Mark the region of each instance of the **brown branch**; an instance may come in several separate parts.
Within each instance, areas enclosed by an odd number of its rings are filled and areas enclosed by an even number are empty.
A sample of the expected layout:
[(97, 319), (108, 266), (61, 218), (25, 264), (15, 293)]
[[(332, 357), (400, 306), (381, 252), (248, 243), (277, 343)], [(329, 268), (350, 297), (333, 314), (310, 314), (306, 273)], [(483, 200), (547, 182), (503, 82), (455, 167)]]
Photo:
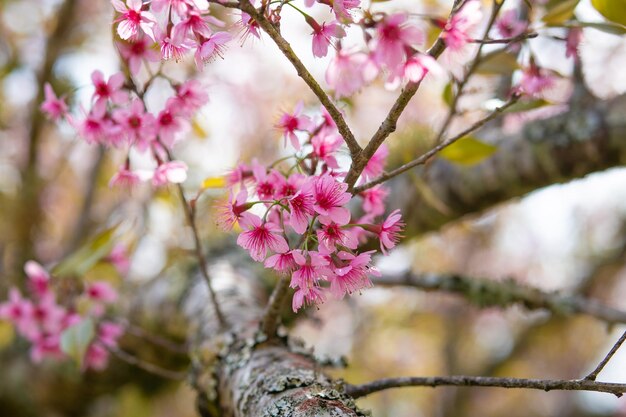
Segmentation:
[(185, 380), (186, 376), (186, 372), (178, 372), (162, 368), (154, 364), (142, 360), (120, 349), (100, 344), (108, 351), (121, 360), (129, 364), (137, 367), (155, 375), (157, 375), (164, 378), (178, 381)]
[(557, 315), (572, 314), (576, 313), (588, 315), (609, 323), (626, 323), (626, 312), (612, 308), (594, 300), (574, 295), (567, 295), (554, 292), (548, 292), (518, 283), (511, 279), (500, 281), (466, 277), (455, 275), (446, 275), (432, 274), (418, 275), (409, 272), (403, 275), (394, 277), (385, 277), (375, 281), (375, 285), (386, 286), (403, 286), (412, 287), (427, 291), (444, 291), (462, 295), (481, 307), (504, 307), (518, 303), (531, 310), (540, 309), (545, 309)]
[(277, 329), (279, 322), (279, 317), (281, 308), (284, 304), (289, 288), (289, 280), (288, 276), (280, 276), (278, 282), (273, 291), (267, 306), (266, 306), (261, 323), (261, 329), (268, 338), (272, 338), (276, 336)]
[(269, 36), (275, 43), (285, 57), (289, 60), (296, 70), (298, 75), (308, 86), (318, 98), (330, 115), (337, 126), (339, 132), (348, 146), (352, 159), (361, 152), (361, 148), (355, 138), (341, 113), (298, 57), (293, 50), (290, 45), (282, 36), (277, 28), (247, 0), (240, 1), (240, 9), (250, 15)]
[(460, 133), (440, 143), (416, 159), (405, 164), (387, 173), (382, 174), (381, 176), (363, 185), (354, 188), (354, 194), (358, 193), (373, 187), (405, 172), (412, 168), (425, 163), (432, 157), (445, 148), (451, 145), (457, 141), (480, 128), (490, 121), (496, 118), (504, 111), (518, 101), (519, 96), (513, 96), (507, 103), (502, 106), (497, 108), (486, 117), (478, 121)]
[(591, 381), (586, 379), (578, 380), (560, 380), (493, 377), (469, 376), (450, 376), (446, 377), (404, 377), (383, 379), (360, 385), (350, 385), (346, 387), (346, 393), (354, 398), (362, 397), (380, 391), (392, 388), (424, 386), (428, 387), (449, 386), (482, 387), (518, 388), (542, 390), (547, 392), (553, 390), (588, 391), (611, 393), (620, 398), (626, 390), (626, 384)]
[(134, 336), (166, 349), (172, 352), (186, 355), (188, 352), (187, 346), (183, 345), (149, 332), (142, 328), (131, 323), (127, 320), (122, 320), (121, 323), (124, 327), (126, 332)]
[(595, 381), (599, 373), (601, 372), (624, 342), (626, 339), (626, 331), (622, 335), (607, 354), (603, 359), (591, 373), (587, 375), (584, 379), (587, 380)]
[(506, 44), (519, 42), (523, 40), (536, 38), (538, 35), (538, 33), (533, 32), (529, 33), (523, 33), (514, 37), (498, 39), (476, 39), (472, 40), (473, 43), (488, 44)]

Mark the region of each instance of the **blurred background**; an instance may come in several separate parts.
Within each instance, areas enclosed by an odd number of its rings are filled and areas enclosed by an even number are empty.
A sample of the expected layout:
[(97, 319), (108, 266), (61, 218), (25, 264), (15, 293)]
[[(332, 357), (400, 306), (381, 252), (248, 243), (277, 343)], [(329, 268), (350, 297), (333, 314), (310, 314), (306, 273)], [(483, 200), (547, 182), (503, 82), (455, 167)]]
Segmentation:
[[(97, 68), (109, 75), (119, 70), (111, 32), (112, 8), (107, 0), (0, 0), (0, 299), (5, 299), (10, 286), (24, 287), (23, 263), (34, 258), (48, 267), (64, 261), (68, 272), (85, 280), (108, 280), (124, 290), (116, 312), (143, 331), (125, 335), (120, 345), (128, 352), (177, 370), (188, 366), (185, 355), (165, 350), (149, 340), (161, 337), (183, 346), (186, 334), (178, 303), (194, 266), (191, 243), (175, 192), (138, 187), (129, 192), (109, 188), (107, 183), (126, 155), (84, 143), (67, 124), (56, 125), (46, 121), (38, 110), (45, 80), (68, 99), (77, 115), (90, 99), (90, 74)], [(347, 357), (348, 368), (330, 369), (332, 375), (357, 383), (390, 376), (467, 374), (565, 379), (581, 377), (591, 370), (625, 329), (587, 316), (554, 315), (521, 307), (481, 308), (481, 300), (440, 292), (425, 292), (415, 288), (379, 286), (342, 301), (332, 301), (288, 321), (295, 334), (320, 355), (332, 358)], [(378, 263), (384, 274), (417, 273), (456, 274), (498, 281), (509, 279), (548, 291), (582, 295), (626, 311), (626, 169), (616, 168), (563, 185), (554, 185), (423, 236), (410, 236), (400, 248)], [(223, 59), (211, 63), (197, 76), (206, 86), (212, 100), (199, 114), (174, 153), (191, 167), (185, 189), (193, 196), (205, 178), (220, 175), (240, 161), (277, 159), (283, 151), (281, 138), (273, 126), (282, 111), (290, 110), (302, 99), (311, 112), (319, 105), (267, 38), (232, 41)], [(8, 323), (0, 322), (0, 416), (154, 416), (195, 416), (194, 392), (187, 384), (166, 381), (113, 358), (106, 371), (81, 373), (74, 364), (30, 364), (27, 344), (16, 336)], [(408, 388), (384, 391), (358, 401), (378, 417), (441, 416), (626, 416), (626, 401), (607, 394), (454, 388)], [(598, 97), (610, 99), (626, 92), (626, 39), (586, 28), (581, 53), (587, 84)], [(390, 140), (393, 160), (404, 159), (402, 140), (413, 136), (426, 143), (447, 114), (442, 92), (448, 80), (444, 77), (424, 84), (402, 118), (397, 141)], [(398, 93), (377, 82), (342, 104), (358, 138), (370, 137)], [(310, 51), (308, 28), (289, 10), (283, 20), (283, 32), (318, 79), (323, 80), (328, 59), (314, 59)], [(198, 205), (201, 234), (212, 252), (234, 250), (233, 238), (216, 230), (211, 209), (221, 190), (210, 190)], [(543, 65), (567, 76), (572, 70), (552, 36), (563, 36), (556, 30), (531, 41), (531, 48)], [(379, 7), (403, 9), (408, 6), (416, 13), (445, 17), (450, 1), (391, 1)], [(476, 109), (500, 79), (490, 76), (478, 76), (463, 106)], [(562, 111), (558, 105), (530, 114), (505, 116), (500, 129), (513, 134), (529, 120)], [(626, 383), (626, 349), (609, 364), (599, 379)], [(192, 59), (166, 65), (167, 75), (182, 81), (196, 72)], [(170, 93), (164, 83), (155, 82), (148, 94), (148, 104), (157, 112)], [(572, 89), (564, 80), (548, 93), (551, 103), (562, 103)], [(587, 21), (602, 20), (586, 0), (575, 11)], [(476, 118), (469, 110), (456, 119), (451, 132)], [(257, 272), (269, 291), (273, 278)], [(227, 21), (238, 17), (214, 8)], [(523, 2), (509, 1), (506, 7), (516, 7)]]

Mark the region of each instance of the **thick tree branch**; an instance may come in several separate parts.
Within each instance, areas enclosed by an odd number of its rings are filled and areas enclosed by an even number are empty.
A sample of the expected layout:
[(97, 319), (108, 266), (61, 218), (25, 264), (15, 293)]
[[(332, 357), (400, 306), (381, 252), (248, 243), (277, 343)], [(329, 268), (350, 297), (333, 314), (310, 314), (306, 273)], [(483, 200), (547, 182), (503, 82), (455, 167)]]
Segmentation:
[(499, 128), (486, 128), (480, 131), (483, 137), (498, 138), (498, 150), (490, 157), (478, 164), (471, 166), (460, 166), (441, 159), (433, 159), (426, 168), (416, 168), (413, 175), (399, 176), (389, 183), (392, 189), (389, 206), (401, 208), (407, 225), (406, 236), (410, 237), (431, 231), (471, 213), (475, 213), (542, 187), (582, 177), (590, 173), (621, 165), (626, 158), (626, 99), (625, 95), (606, 102), (596, 102), (575, 108), (553, 117), (528, 123), (519, 134), (504, 136)]
[(511, 279), (500, 281), (496, 281), (452, 275), (427, 274), (419, 275), (408, 272), (399, 276), (384, 277), (375, 281), (375, 285), (386, 286), (405, 286), (412, 287), (427, 291), (441, 291), (460, 294), (481, 307), (506, 307), (518, 303), (531, 310), (540, 309), (545, 309), (556, 315), (579, 314), (585, 314), (609, 323), (626, 323), (626, 312), (612, 308), (594, 300), (575, 295), (567, 295), (554, 292), (548, 292), (518, 283)]
[(353, 158), (361, 152), (361, 148), (359, 145), (341, 113), (298, 57), (293, 50), (288, 42), (282, 36), (277, 28), (247, 0), (240, 0), (240, 6), (241, 10), (249, 14), (270, 37), (273, 40), (280, 50), (296, 69), (297, 73), (317, 97), (328, 112), (337, 126), (339, 132), (348, 146), (350, 153)]
[(392, 388), (423, 386), (427, 387), (450, 386), (481, 387), (516, 388), (533, 389), (546, 391), (559, 390), (589, 391), (610, 393), (620, 397), (626, 390), (626, 384), (601, 382), (593, 381), (584, 379), (580, 380), (554, 380), (496, 377), (464, 376), (451, 376), (447, 377), (407, 377), (383, 379), (365, 384), (346, 387), (346, 393), (354, 398), (362, 397), (380, 391)]

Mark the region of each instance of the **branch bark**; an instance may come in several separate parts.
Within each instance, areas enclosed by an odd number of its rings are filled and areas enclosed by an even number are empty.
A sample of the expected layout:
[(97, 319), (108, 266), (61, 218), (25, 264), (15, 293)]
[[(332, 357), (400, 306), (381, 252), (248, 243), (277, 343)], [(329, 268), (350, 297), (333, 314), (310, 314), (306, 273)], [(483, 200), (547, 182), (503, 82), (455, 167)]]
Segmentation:
[[(391, 181), (390, 206), (403, 208), (406, 224), (406, 236), (411, 237), (438, 229), (444, 225), (469, 214), (476, 213), (508, 200), (525, 195), (533, 190), (583, 177), (588, 174), (621, 165), (626, 159), (626, 120), (623, 116), (626, 112), (626, 94), (609, 101), (596, 101), (584, 106), (573, 108), (562, 114), (543, 120), (528, 123), (522, 132), (500, 139), (498, 151), (488, 159), (477, 165), (466, 167), (455, 165), (442, 159), (433, 160), (425, 167), (421, 167)], [(482, 130), (482, 136), (501, 137), (501, 130), (496, 128)]]

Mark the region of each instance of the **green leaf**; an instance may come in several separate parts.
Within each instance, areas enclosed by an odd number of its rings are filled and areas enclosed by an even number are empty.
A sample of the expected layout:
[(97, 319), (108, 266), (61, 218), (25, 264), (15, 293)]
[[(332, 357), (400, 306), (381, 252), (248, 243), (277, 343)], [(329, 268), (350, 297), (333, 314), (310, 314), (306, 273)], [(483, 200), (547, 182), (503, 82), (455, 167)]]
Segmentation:
[(557, 24), (562, 23), (570, 19), (574, 16), (574, 11), (578, 4), (580, 0), (553, 0), (547, 3), (546, 9), (546, 13), (542, 19), (545, 23), (550, 24)]
[(66, 276), (82, 276), (94, 266), (100, 260), (110, 253), (115, 243), (116, 232), (119, 226), (119, 224), (99, 233), (73, 253), (58, 264), (52, 269), (52, 274), (59, 277)]
[(448, 82), (450, 83), (447, 83), (442, 93), (442, 98), (445, 103), (450, 107), (452, 105), (454, 98), (453, 90), (452, 86), (452, 82)]
[(478, 66), (476, 70), (477, 73), (485, 75), (494, 75), (509, 74), (520, 68), (516, 56), (510, 53), (499, 51), (486, 55)]
[(505, 112), (511, 113), (527, 111), (554, 104), (543, 99), (534, 99), (536, 100), (523, 101), (519, 101), (506, 109)]
[(86, 352), (95, 335), (95, 327), (94, 323), (91, 319), (87, 318), (74, 325), (69, 327), (61, 333), (60, 346), (61, 350), (76, 362), (81, 367)]
[(618, 24), (626, 26), (626, 0), (591, 0), (593, 7), (599, 12), (607, 19)]
[(442, 158), (454, 163), (464, 165), (473, 165), (482, 161), (493, 154), (497, 149), (497, 147), (483, 142), (472, 136), (465, 136), (449, 146), (443, 149), (439, 154)]

